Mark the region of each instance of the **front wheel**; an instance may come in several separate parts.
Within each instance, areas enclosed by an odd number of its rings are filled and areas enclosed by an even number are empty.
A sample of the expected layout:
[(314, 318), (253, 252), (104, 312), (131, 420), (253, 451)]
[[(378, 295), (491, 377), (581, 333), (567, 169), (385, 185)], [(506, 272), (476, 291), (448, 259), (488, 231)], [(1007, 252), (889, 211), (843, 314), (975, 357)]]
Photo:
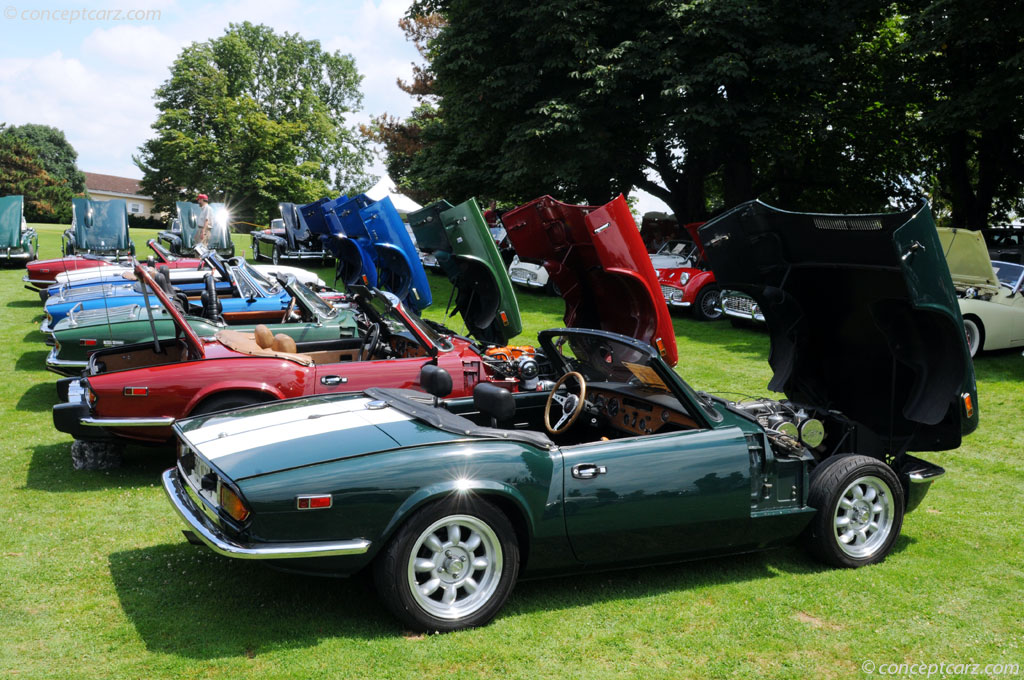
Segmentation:
[(514, 530), (508, 518), (498, 509), (485, 501), (459, 499), (432, 504), (418, 511), (397, 533), (374, 564), (374, 579), (379, 596), (396, 617), (415, 630), (426, 632), (448, 632), (486, 624), (496, 615), (510, 594), (518, 574), (519, 550)]
[(809, 550), (823, 562), (840, 567), (854, 568), (881, 562), (891, 551), (901, 530), (905, 503), (902, 485), (890, 467), (877, 459), (859, 455), (842, 455), (825, 461), (812, 474), (808, 503), (818, 510), (805, 535)]
[(279, 246), (275, 245), (273, 248), (271, 258), (272, 264), (277, 267), (280, 263), (281, 255)]
[(712, 321), (720, 319), (725, 315), (721, 307), (721, 290), (715, 286), (706, 286), (698, 293), (693, 307), (695, 315), (699, 321)]

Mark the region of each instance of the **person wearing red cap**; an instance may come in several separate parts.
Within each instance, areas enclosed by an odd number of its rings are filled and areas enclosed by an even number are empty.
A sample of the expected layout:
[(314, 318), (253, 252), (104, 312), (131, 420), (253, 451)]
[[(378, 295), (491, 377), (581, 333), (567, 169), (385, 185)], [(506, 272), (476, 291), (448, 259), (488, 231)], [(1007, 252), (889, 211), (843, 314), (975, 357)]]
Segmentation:
[(197, 220), (200, 228), (199, 242), (208, 247), (209, 234), (213, 224), (213, 219), (212, 210), (209, 204), (207, 194), (198, 194), (197, 201), (200, 207), (200, 212)]

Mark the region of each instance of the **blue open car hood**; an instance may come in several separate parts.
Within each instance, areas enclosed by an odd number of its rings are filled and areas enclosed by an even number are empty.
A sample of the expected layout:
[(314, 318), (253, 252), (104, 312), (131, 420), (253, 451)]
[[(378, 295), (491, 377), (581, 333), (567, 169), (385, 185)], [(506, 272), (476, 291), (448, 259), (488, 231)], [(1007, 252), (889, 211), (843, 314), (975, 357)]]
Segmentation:
[(344, 197), (323, 203), (321, 207), (326, 222), (336, 235), (332, 243), (332, 250), (338, 259), (338, 278), (347, 285), (360, 284), (383, 288), (398, 296), (408, 308), (419, 311), (431, 305), (432, 297), (427, 278), (414, 243), (389, 197), (374, 202), (363, 194), (350, 199)]

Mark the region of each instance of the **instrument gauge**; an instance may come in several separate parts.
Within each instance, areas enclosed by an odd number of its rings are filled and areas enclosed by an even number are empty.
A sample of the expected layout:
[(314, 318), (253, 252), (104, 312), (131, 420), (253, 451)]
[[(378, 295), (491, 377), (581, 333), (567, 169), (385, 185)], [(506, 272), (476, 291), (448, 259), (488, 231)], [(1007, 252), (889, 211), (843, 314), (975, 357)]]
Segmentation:
[(619, 408), (619, 404), (617, 399), (613, 397), (609, 399), (606, 406), (608, 415), (613, 417), (617, 415)]

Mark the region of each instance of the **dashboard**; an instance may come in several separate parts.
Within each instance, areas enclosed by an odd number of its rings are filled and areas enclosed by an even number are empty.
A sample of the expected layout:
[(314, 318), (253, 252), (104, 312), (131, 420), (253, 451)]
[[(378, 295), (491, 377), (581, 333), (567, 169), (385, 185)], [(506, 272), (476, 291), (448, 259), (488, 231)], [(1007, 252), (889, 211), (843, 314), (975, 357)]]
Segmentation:
[(614, 428), (638, 435), (653, 434), (670, 425), (685, 429), (696, 429), (700, 427), (696, 421), (679, 411), (650, 401), (607, 389), (590, 389), (588, 386), (587, 399), (600, 415), (604, 416)]

